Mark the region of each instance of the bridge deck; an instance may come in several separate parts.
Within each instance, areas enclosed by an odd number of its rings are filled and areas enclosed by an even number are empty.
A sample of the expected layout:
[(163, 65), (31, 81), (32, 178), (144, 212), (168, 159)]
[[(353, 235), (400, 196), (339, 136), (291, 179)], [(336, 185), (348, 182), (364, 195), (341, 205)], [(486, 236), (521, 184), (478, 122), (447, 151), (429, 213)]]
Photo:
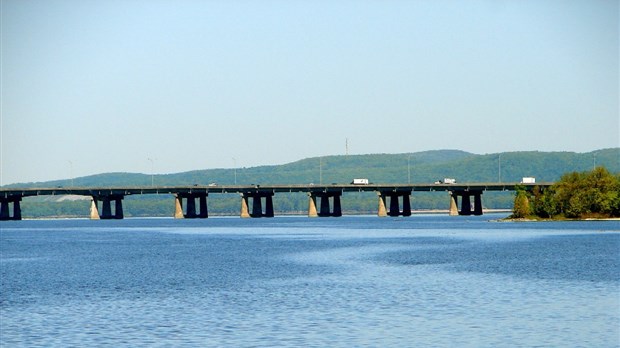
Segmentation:
[(553, 183), (524, 184), (518, 183), (459, 183), (457, 184), (372, 184), (364, 185), (342, 184), (300, 184), (278, 185), (205, 185), (173, 186), (156, 186), (86, 187), (27, 188), (0, 188), (0, 197), (5, 198), (16, 196), (22, 197), (48, 195), (82, 195), (87, 196), (112, 195), (161, 194), (196, 193), (217, 193), (282, 192), (305, 192), (309, 193), (318, 192), (400, 192), (415, 191), (419, 192), (440, 191), (514, 191), (518, 185), (530, 190), (536, 187), (546, 188)]

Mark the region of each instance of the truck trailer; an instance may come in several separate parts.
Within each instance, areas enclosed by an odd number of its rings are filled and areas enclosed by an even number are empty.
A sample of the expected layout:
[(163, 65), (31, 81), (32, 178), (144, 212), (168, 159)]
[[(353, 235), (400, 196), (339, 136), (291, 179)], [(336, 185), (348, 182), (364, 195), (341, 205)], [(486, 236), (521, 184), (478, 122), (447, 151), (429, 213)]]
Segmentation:
[(355, 178), (351, 183), (351, 184), (356, 185), (367, 185), (369, 184), (369, 180), (365, 178)]

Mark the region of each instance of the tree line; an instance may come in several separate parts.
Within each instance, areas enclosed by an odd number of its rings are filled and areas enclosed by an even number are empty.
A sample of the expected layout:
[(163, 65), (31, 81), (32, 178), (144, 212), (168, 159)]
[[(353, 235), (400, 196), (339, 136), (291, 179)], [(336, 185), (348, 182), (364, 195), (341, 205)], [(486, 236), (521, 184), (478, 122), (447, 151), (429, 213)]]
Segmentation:
[(620, 174), (613, 174), (603, 167), (598, 167), (591, 171), (585, 172), (573, 172), (563, 175), (560, 180), (550, 187), (544, 190), (538, 188), (531, 192), (527, 192), (524, 188), (519, 188), (516, 193), (512, 218), (549, 218), (554, 219), (615, 218), (620, 217)]

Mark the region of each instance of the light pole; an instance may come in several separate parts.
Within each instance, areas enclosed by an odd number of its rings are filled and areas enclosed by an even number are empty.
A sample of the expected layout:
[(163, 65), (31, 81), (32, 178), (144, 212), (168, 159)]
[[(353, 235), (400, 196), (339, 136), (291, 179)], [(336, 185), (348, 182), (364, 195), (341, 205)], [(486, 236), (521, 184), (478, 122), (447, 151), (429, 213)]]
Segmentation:
[(235, 158), (232, 158), (232, 159), (234, 163), (234, 183), (236, 186), (237, 182), (237, 163)]
[(70, 165), (70, 172), (71, 186), (74, 187), (74, 183), (73, 170), (73, 164), (71, 160), (68, 160), (68, 161)]
[(596, 168), (596, 153), (594, 153), (593, 156), (593, 170), (597, 169)]
[(319, 160), (319, 184), (322, 184), (322, 157), (320, 157)]
[(148, 159), (151, 163), (151, 186), (154, 187), (154, 160), (152, 158), (148, 158)]
[(412, 183), (411, 182), (411, 174), (410, 165), (411, 155), (409, 155), (408, 158), (408, 167), (407, 165), (408, 173), (408, 184)]
[(501, 183), (501, 154), (499, 154), (498, 157), (498, 182)]

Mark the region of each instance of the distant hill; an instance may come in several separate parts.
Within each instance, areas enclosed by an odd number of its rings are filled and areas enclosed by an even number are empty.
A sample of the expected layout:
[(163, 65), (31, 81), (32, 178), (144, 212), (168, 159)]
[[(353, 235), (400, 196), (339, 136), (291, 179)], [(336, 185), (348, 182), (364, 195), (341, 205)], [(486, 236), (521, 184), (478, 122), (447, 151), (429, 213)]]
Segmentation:
[[(509, 152), (479, 155), (457, 150), (441, 150), (399, 154), (342, 155), (308, 158), (286, 164), (240, 168), (203, 169), (179, 173), (154, 175), (135, 173), (107, 173), (75, 178), (72, 184), (83, 187), (136, 185), (136, 186), (149, 186), (152, 179), (156, 185), (183, 185), (216, 183), (221, 184), (233, 184), (235, 180), (239, 184), (277, 184), (332, 183), (348, 183), (354, 178), (366, 178), (375, 183), (407, 183), (410, 178), (411, 183), (428, 183), (444, 177), (456, 178), (460, 182), (496, 182), (500, 180), (504, 182), (518, 181), (525, 176), (533, 176), (539, 181), (556, 181), (565, 173), (575, 171), (585, 171), (597, 166), (603, 166), (613, 173), (620, 173), (620, 148), (612, 148), (585, 153), (563, 152)], [(45, 187), (70, 186), (71, 179), (44, 182), (12, 184), (3, 187)]]
[[(179, 173), (154, 175), (135, 173), (107, 173), (64, 180), (8, 185), (3, 187), (51, 187), (72, 185), (81, 187), (150, 186), (152, 179), (155, 185), (205, 185), (214, 182), (220, 184), (240, 184), (269, 184), (348, 183), (354, 178), (367, 178), (374, 183), (430, 183), (443, 178), (454, 178), (459, 182), (517, 182), (526, 176), (534, 176), (538, 182), (555, 182), (564, 174), (575, 171), (580, 172), (591, 170), (595, 166), (603, 166), (612, 173), (620, 174), (620, 147), (584, 153), (564, 152), (510, 152), (480, 155), (456, 150), (443, 150), (396, 154), (343, 155), (308, 158), (286, 164), (243, 168), (226, 168), (197, 170)], [(24, 199), (22, 205), (23, 217), (67, 216), (87, 217), (89, 200), (64, 200), (58, 197), (34, 197)], [(168, 195), (139, 195), (126, 197), (124, 207), (126, 216), (172, 216), (173, 202)], [(376, 194), (350, 194), (343, 195), (343, 208), (346, 213), (376, 213)], [(303, 213), (307, 208), (307, 196), (303, 194), (278, 194), (274, 200), (275, 213)], [(239, 195), (218, 194), (209, 197), (209, 214), (239, 214)], [(413, 196), (412, 209), (447, 209), (447, 199), (444, 194), (416, 192)], [(511, 208), (514, 197), (513, 192), (486, 192), (482, 201), (485, 208)], [(49, 204), (54, 199), (57, 203)]]

